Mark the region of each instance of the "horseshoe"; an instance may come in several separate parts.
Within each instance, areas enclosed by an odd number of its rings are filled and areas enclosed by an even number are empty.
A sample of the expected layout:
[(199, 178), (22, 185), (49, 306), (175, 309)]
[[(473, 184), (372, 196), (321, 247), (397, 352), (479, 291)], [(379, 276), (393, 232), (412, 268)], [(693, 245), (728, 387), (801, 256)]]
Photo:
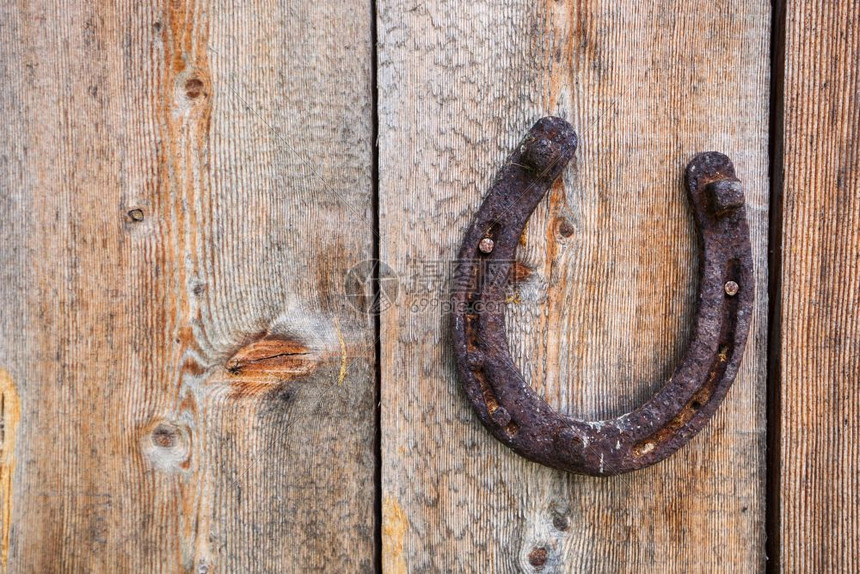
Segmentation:
[(754, 298), (752, 257), (742, 189), (728, 156), (711, 151), (695, 156), (687, 166), (685, 181), (697, 228), (700, 258), (697, 306), (693, 332), (685, 353), (669, 381), (639, 408), (611, 420), (583, 421), (554, 411), (526, 382), (512, 360), (506, 339), (504, 309), (505, 291), (518, 243), (528, 218), (574, 154), (578, 140), (572, 127), (561, 118), (547, 117), (538, 121), (508, 158), (466, 232), (452, 278), (452, 331), (458, 374), (466, 395), (483, 424), (497, 439), (527, 459), (568, 472), (597, 476), (614, 475), (640, 469), (661, 461), (683, 446), (706, 425), (724, 398), (737, 373), (744, 352)]

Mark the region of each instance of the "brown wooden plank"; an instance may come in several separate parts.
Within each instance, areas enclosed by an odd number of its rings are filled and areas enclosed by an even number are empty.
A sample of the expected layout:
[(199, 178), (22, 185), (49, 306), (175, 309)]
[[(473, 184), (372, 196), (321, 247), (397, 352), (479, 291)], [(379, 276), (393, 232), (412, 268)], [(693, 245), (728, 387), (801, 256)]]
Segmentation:
[(856, 142), (860, 124), (860, 32), (857, 1), (842, 0), (816, 3), (787, 2), (785, 47), (782, 254), (780, 314), (779, 416), (778, 541), (780, 570), (787, 572), (860, 572), (860, 313), (860, 148)]
[[(767, 178), (770, 3), (721, 0), (683, 4), (612, 1), (422, 3), (382, 0), (379, 11), (381, 257), (400, 275), (403, 287), (398, 304), (382, 314), (383, 563), (387, 572), (475, 571), (672, 572), (760, 570), (764, 564), (764, 467), (768, 185)], [(698, 151), (719, 150), (731, 156), (746, 187), (759, 295), (743, 368), (723, 407), (705, 431), (673, 458), (649, 470), (609, 479), (571, 476), (527, 462), (501, 446), (481, 427), (457, 387), (440, 299), (447, 295), (437, 279), (456, 252), (463, 231), (507, 153), (537, 118), (548, 113), (568, 118), (582, 137), (577, 160), (531, 219), (519, 259), (532, 271), (508, 309), (509, 341), (516, 360), (530, 382), (554, 407), (588, 418), (614, 417), (638, 405), (664, 382), (684, 348), (692, 317), (696, 284), (695, 231), (681, 181), (685, 164)]]
[(344, 273), (372, 253), (371, 170), (371, 11), (367, 3), (133, 1), (57, 3), (3, 1), (0, 29), (2, 56), (0, 198), (0, 407), (4, 431), (0, 472), (3, 567), (13, 572), (201, 572), (369, 571), (373, 564), (373, 321), (349, 308), (342, 296)]

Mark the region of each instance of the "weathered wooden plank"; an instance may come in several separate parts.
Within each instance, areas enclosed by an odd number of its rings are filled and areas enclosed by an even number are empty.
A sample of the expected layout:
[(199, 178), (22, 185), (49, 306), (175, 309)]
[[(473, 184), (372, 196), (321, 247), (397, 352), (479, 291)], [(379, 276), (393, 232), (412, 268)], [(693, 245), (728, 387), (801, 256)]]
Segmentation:
[(856, 140), (860, 124), (860, 72), (857, 67), (860, 50), (857, 1), (842, 0), (822, 3), (787, 2), (784, 79), (782, 257), (779, 329), (781, 336), (779, 358), (779, 453), (777, 545), (780, 570), (787, 572), (860, 572), (860, 313), (860, 149)]
[[(404, 287), (398, 304), (382, 314), (383, 563), (387, 571), (591, 571), (624, 572), (756, 571), (764, 566), (764, 461), (767, 280), (767, 142), (769, 83), (770, 3), (721, 0), (683, 4), (615, 1), (422, 3), (382, 0), (379, 9), (380, 226), (382, 259), (401, 275)], [(673, 458), (651, 469), (607, 480), (570, 476), (524, 461), (495, 442), (472, 415), (455, 379), (439, 282), (445, 262), (454, 258), (461, 235), (507, 153), (538, 117), (549, 114), (567, 117), (582, 137), (577, 160), (531, 219), (518, 258), (529, 271), (508, 308), (509, 341), (516, 360), (530, 382), (554, 407), (588, 418), (614, 417), (636, 406), (664, 382), (683, 350), (693, 311), (697, 260), (694, 228), (682, 184), (683, 167), (696, 152), (715, 149), (731, 155), (746, 186), (758, 291), (754, 322), (742, 370), (723, 407), (705, 431)]]
[(0, 198), (0, 345), (2, 434), (2, 560), (8, 571), (197, 572), (369, 571), (373, 564), (373, 321), (349, 308), (342, 295), (346, 269), (372, 255), (371, 168), (371, 9), (366, 3), (173, 1), (165, 2), (3, 2), (0, 29), (2, 56)]

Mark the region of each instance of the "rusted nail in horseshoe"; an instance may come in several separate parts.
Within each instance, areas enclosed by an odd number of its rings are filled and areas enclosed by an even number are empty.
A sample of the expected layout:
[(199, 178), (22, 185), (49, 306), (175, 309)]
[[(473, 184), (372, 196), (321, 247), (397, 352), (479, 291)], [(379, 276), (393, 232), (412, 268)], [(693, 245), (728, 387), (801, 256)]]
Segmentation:
[(505, 290), (516, 248), (528, 218), (575, 153), (577, 136), (567, 121), (550, 117), (539, 120), (509, 157), (467, 231), (459, 254), (452, 290), (452, 328), (458, 372), (466, 394), (480, 418), (496, 438), (526, 458), (564, 471), (597, 476), (613, 475), (636, 470), (661, 461), (681, 447), (707, 424), (730, 388), (741, 361), (750, 324), (754, 294), (751, 250), (742, 189), (729, 158), (715, 151), (694, 156), (686, 171), (686, 184), (699, 237), (700, 263), (697, 308), (692, 337), (681, 361), (667, 384), (642, 406), (613, 420), (582, 421), (556, 412), (530, 388), (511, 359), (506, 338), (504, 312)]

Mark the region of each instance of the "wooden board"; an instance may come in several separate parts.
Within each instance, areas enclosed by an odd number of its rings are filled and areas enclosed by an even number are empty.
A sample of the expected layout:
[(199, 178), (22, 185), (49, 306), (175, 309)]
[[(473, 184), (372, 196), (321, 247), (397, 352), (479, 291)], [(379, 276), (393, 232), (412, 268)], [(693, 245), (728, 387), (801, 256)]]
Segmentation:
[(3, 426), (0, 474), (3, 570), (18, 572), (203, 572), (370, 571), (374, 561), (374, 377), (373, 320), (353, 310), (343, 296), (346, 270), (372, 255), (371, 8), (365, 3), (172, 1), (159, 4), (126, 0), (115, 3), (2, 2), (0, 40), (3, 87), (0, 91), (0, 221), (0, 408)]
[(856, 66), (860, 53), (860, 28), (857, 23), (858, 3), (845, 0), (821, 3), (786, 3), (784, 96), (782, 252), (778, 406), (780, 471), (776, 478), (780, 494), (776, 498), (779, 569), (786, 572), (860, 572), (860, 313), (860, 149), (856, 140), (860, 124), (860, 72)]
[[(516, 571), (635, 572), (757, 571), (764, 567), (764, 464), (767, 307), (768, 131), (770, 2), (721, 1), (684, 4), (607, 1), (423, 3), (383, 0), (379, 3), (380, 254), (401, 279), (400, 300), (381, 316), (383, 563), (385, 572)], [(550, 114), (567, 117), (582, 137), (577, 159), (531, 218), (518, 258), (531, 271), (508, 308), (508, 336), (515, 359), (533, 386), (555, 407), (587, 419), (617, 416), (644, 401), (670, 375), (690, 329), (696, 284), (695, 232), (681, 180), (685, 164), (698, 151), (719, 150), (731, 156), (745, 184), (756, 268), (757, 304), (743, 367), (726, 401), (707, 429), (673, 458), (651, 469), (610, 479), (570, 476), (523, 460), (497, 443), (480, 425), (457, 386), (448, 340), (444, 265), (455, 256), (463, 232), (507, 153), (538, 117)]]

